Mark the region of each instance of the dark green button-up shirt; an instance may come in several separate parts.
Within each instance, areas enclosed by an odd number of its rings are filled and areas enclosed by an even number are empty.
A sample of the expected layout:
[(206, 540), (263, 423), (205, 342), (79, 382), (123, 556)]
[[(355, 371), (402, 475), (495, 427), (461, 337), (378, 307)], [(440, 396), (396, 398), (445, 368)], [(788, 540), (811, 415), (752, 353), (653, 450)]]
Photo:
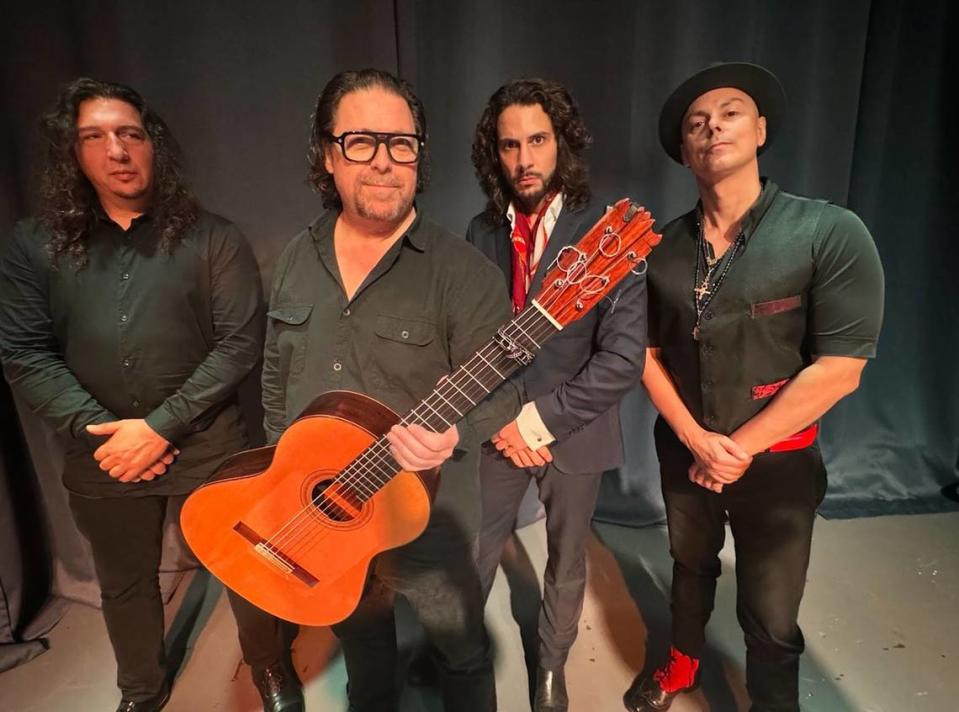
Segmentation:
[[(27, 405), (59, 433), (66, 444), (65, 486), (78, 494), (90, 496), (182, 494), (206, 479), (222, 458), (246, 446), (246, 434), (235, 398), (236, 387), (258, 362), (262, 341), (262, 297), (256, 262), (244, 238), (232, 224), (205, 211), (169, 256), (160, 251), (150, 215), (141, 216), (125, 231), (100, 212), (87, 237), (89, 263), (78, 270), (65, 258), (54, 269), (45, 249), (49, 234), (33, 220), (18, 224), (0, 266), (0, 355), (8, 382)], [(182, 452), (166, 474), (150, 482), (118, 483), (99, 469), (91, 454), (106, 438), (87, 435), (85, 425), (125, 418), (141, 418)]]
[[(403, 415), (431, 392), (438, 380), (469, 358), (513, 314), (499, 269), (468, 243), (418, 215), (404, 236), (391, 247), (349, 300), (343, 288), (334, 250), (333, 233), (338, 213), (326, 212), (290, 242), (276, 264), (269, 308), (262, 381), (266, 436), (272, 443), (317, 395), (333, 390), (346, 390), (367, 394)], [(516, 386), (508, 382), (474, 409), (460, 425), (462, 458), (445, 464), (434, 510), (448, 507), (468, 527), (475, 527), (478, 510), (475, 448), (517, 413), (522, 400)]]
[(876, 247), (867, 229), (855, 214), (839, 206), (786, 193), (767, 180), (759, 197), (741, 223), (745, 243), (702, 316), (699, 341), (691, 337), (697, 318), (693, 293), (697, 259), (700, 213), (698, 208), (669, 223), (663, 231), (663, 240), (649, 259), (648, 285), (651, 346), (660, 348), (661, 360), (671, 375), (687, 408), (702, 427), (728, 435), (759, 412), (783, 384), (811, 363), (813, 356), (826, 355), (874, 358), (883, 314), (883, 274)]

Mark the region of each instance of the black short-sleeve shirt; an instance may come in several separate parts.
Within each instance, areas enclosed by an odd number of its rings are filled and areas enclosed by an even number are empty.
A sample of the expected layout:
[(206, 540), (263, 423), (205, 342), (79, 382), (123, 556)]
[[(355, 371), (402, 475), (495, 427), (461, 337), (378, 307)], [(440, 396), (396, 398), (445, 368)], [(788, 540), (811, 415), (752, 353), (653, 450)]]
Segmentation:
[(701, 317), (699, 341), (691, 335), (697, 319), (694, 297), (700, 214), (698, 207), (668, 224), (663, 231), (663, 243), (650, 255), (648, 272), (650, 345), (659, 348), (662, 361), (675, 382), (682, 399), (700, 425), (712, 431), (730, 434), (760, 411), (786, 382), (820, 355), (874, 358), (883, 315), (883, 272), (876, 247), (866, 227), (855, 214), (839, 206), (786, 193), (766, 179), (760, 196), (743, 221), (744, 246), (731, 264), (728, 273)]

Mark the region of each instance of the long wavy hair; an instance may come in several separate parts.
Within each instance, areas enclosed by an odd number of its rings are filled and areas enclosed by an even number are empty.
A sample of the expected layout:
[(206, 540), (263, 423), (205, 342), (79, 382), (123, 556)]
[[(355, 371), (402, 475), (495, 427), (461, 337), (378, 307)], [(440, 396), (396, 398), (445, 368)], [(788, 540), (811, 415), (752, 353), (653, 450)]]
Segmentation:
[(76, 157), (77, 121), (80, 104), (88, 99), (114, 99), (126, 102), (136, 109), (153, 145), (154, 157), (151, 206), (150, 210), (162, 252), (169, 254), (184, 234), (199, 218), (199, 205), (185, 185), (181, 169), (179, 148), (164, 121), (135, 90), (124, 85), (80, 77), (64, 86), (52, 111), (41, 117), (40, 125), (43, 142), (43, 164), (40, 176), (40, 202), (38, 218), (51, 234), (46, 248), (55, 267), (63, 257), (79, 269), (88, 264), (87, 237), (95, 218), (94, 213), (98, 200), (95, 190), (81, 169)]
[(312, 118), (311, 137), (308, 152), (308, 178), (311, 185), (322, 197), (324, 208), (341, 210), (342, 202), (336, 188), (332, 174), (326, 170), (324, 157), (326, 149), (332, 144), (331, 138), (336, 110), (343, 97), (354, 91), (376, 88), (382, 89), (405, 100), (410, 108), (416, 133), (424, 139), (417, 164), (417, 176), (416, 193), (422, 192), (428, 184), (430, 163), (427, 135), (427, 125), (424, 107), (409, 83), (383, 70), (368, 68), (360, 70), (349, 70), (338, 73), (326, 84), (318, 98)]
[(536, 78), (513, 80), (499, 88), (490, 98), (476, 128), (471, 155), (476, 175), (487, 198), (487, 213), (489, 220), (495, 224), (503, 220), (512, 197), (511, 184), (501, 168), (498, 153), (497, 123), (500, 114), (511, 105), (529, 106), (538, 104), (550, 118), (557, 141), (557, 166), (548, 189), (562, 191), (564, 198), (564, 207), (574, 211), (582, 209), (590, 199), (588, 169), (583, 156), (592, 139), (580, 115), (578, 107), (569, 92), (558, 82)]

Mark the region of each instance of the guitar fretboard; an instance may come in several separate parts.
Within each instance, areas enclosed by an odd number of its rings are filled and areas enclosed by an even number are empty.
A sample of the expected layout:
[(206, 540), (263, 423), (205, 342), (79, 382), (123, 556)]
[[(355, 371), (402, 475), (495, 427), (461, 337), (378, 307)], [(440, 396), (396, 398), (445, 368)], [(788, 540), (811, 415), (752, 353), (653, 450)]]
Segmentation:
[[(559, 331), (559, 327), (536, 306), (531, 305), (505, 325), (469, 359), (436, 385), (432, 392), (400, 420), (402, 425), (417, 424), (433, 432), (442, 432), (459, 421), (513, 373), (530, 360), (547, 338)], [(359, 504), (369, 499), (403, 469), (391, 455), (386, 438), (382, 436), (365, 450), (335, 478), (341, 492)]]

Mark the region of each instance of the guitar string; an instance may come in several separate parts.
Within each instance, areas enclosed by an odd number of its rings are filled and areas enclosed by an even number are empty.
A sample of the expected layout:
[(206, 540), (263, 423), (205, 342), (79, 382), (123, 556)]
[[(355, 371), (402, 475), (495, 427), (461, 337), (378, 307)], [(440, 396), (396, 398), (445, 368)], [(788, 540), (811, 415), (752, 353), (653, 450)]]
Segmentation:
[[(381, 482), (377, 476), (378, 487), (374, 486), (372, 492), (367, 492), (363, 489), (357, 488), (368, 499), (373, 496), (378, 489), (383, 486), (401, 469), (389, 453), (387, 440), (381, 437), (341, 472), (342, 480), (339, 475), (333, 479), (342, 487), (354, 486), (372, 471), (376, 475), (375, 466), (387, 465), (390, 470), (380, 473), (387, 479)], [(318, 506), (316, 498), (311, 498), (311, 503), (266, 541), (268, 547), (279, 547), (297, 533), (295, 529), (281, 534), (282, 530), (295, 523), (302, 513), (309, 515), (311, 509), (318, 509), (332, 520), (331, 511), (322, 504)], [(492, 346), (493, 358), (507, 358), (500, 347), (494, 342), (490, 342), (484, 347), (466, 364), (460, 367), (441, 383), (453, 385), (455, 390), (460, 390), (456, 385), (453, 377), (462, 372), (471, 377), (481, 374), (470, 366), (479, 356), (488, 366), (490, 361), (482, 357), (482, 353)], [(437, 387), (424, 401), (399, 422), (404, 423), (422, 421), (419, 423), (434, 428), (427, 417), (416, 411), (424, 404), (436, 411), (428, 402), (435, 395), (446, 400)], [(591, 253), (580, 253), (586, 255), (582, 263), (578, 260), (571, 266), (570, 271), (574, 271), (579, 263), (585, 265), (584, 280), (588, 272), (588, 267), (599, 255), (598, 249)], [(544, 306), (551, 306), (572, 284), (567, 282), (556, 291)], [(522, 314), (515, 320), (507, 323), (506, 327), (513, 326), (522, 330), (521, 324), (526, 314)], [(613, 264), (626, 255), (628, 246), (622, 246), (613, 259)], [(537, 316), (544, 316), (534, 309), (527, 310), (527, 314), (533, 318), (526, 321), (535, 321)], [(544, 317), (542, 325), (547, 327), (540, 339), (549, 334), (551, 325)], [(307, 525), (315, 518), (309, 517), (303, 524)], [(321, 522), (316, 522), (326, 529), (326, 525)], [(476, 402), (471, 398), (467, 396), (467, 401)], [(483, 394), (478, 392), (475, 394), (482, 398)], [(453, 396), (452, 389), (446, 394)], [(507, 359), (506, 365), (513, 366)], [(364, 463), (364, 455), (368, 461)], [(351, 474), (349, 470), (357, 470)]]
[[(436, 396), (452, 407), (448, 397), (456, 398), (454, 391), (458, 391), (473, 405), (485, 396), (485, 387), (480, 389), (470, 388), (470, 394), (465, 393), (455, 381), (456, 376), (484, 376), (483, 371), (492, 370), (502, 377), (485, 356), (490, 356), (499, 367), (512, 372), (515, 366), (496, 342), (491, 340), (470, 359), (447, 377), (418, 405), (398, 422), (402, 424), (417, 423), (439, 432), (439, 427), (430, 422), (431, 415), (417, 412), (424, 407), (428, 408), (449, 427), (448, 422), (430, 401)], [(342, 491), (355, 490), (368, 500), (397, 473), (401, 468), (389, 452), (386, 437), (380, 437), (333, 479)], [(311, 509), (317, 509), (332, 520), (332, 510), (324, 506), (329, 500), (317, 505), (317, 498), (311, 498), (311, 502), (263, 543), (277, 552), (297, 534), (296, 521), (306, 514), (308, 518), (302, 524), (307, 525), (316, 518), (310, 516)], [(536, 309), (531, 308), (504, 326), (519, 330), (538, 346), (538, 340), (548, 336), (555, 327)], [(583, 280), (589, 276), (588, 266), (601, 255), (598, 247), (592, 253), (583, 253), (586, 259), (577, 261), (569, 268), (572, 273), (582, 263), (584, 270)], [(575, 285), (568, 281), (541, 305), (548, 307), (561, 297), (566, 290)], [(545, 327), (534, 339), (524, 331), (524, 326), (530, 330), (536, 327), (537, 316), (542, 319), (539, 325)], [(613, 264), (625, 257), (630, 246), (623, 245), (612, 260)], [(365, 485), (363, 480), (371, 475), (375, 476), (375, 486)], [(472, 365), (478, 358), (484, 362), (479, 371)], [(377, 472), (376, 467), (388, 466), (388, 470)], [(447, 384), (451, 387), (444, 395), (443, 388)], [(325, 531), (330, 527), (318, 521)], [(435, 406), (443, 407), (438, 401)], [(386, 477), (382, 482), (379, 475)]]
[[(374, 495), (379, 487), (362, 486), (363, 477), (375, 476), (377, 484), (381, 487), (402, 468), (393, 459), (385, 436), (381, 436), (343, 470), (334, 480), (344, 492), (353, 487), (368, 498)], [(491, 339), (468, 361), (459, 367), (434, 389), (424, 402), (428, 402), (438, 393), (445, 398), (454, 398), (455, 389), (465, 390), (466, 399), (477, 404), (488, 394), (479, 381), (468, 385), (463, 377), (486, 379), (493, 371), (487, 364), (489, 359), (502, 359), (503, 363), (496, 362), (502, 370), (511, 364), (499, 346)], [(299, 532), (290, 529), (290, 525), (308, 522), (315, 519), (311, 516), (311, 509), (318, 509), (330, 519), (334, 519), (331, 506), (327, 508), (325, 501), (317, 506), (317, 498), (312, 498), (311, 502), (283, 527), (289, 531), (278, 530), (266, 542), (269, 546), (282, 547)], [(400, 424), (415, 423), (432, 427), (427, 418), (418, 412), (419, 405), (400, 420)], [(535, 321), (535, 315), (541, 316), (535, 308), (524, 315), (527, 321)], [(555, 328), (543, 318), (544, 334)], [(385, 465), (393, 472), (377, 472), (376, 467)], [(487, 363), (479, 363), (478, 353), (484, 353)], [(304, 515), (309, 518), (304, 522), (300, 522)], [(380, 481), (380, 474), (385, 476), (386, 480)]]
[[(357, 488), (368, 499), (373, 496), (378, 489), (386, 484), (401, 469), (388, 452), (388, 445), (385, 438), (381, 438), (367, 449), (340, 474), (346, 476), (337, 483), (344, 487), (354, 485), (370, 472), (377, 473), (373, 468), (378, 465), (387, 465), (389, 469), (380, 473), (386, 478), (383, 482), (376, 478), (378, 486), (374, 486), (372, 492), (367, 492), (363, 489)], [(417, 410), (424, 404), (439, 415), (438, 411), (428, 402), (435, 395), (446, 401), (438, 387), (419, 405), (399, 422), (403, 423), (414, 422), (418, 419), (424, 425), (438, 431), (438, 427), (429, 422), (428, 415), (419, 414)], [(493, 347), (493, 358), (507, 359), (502, 350), (494, 341), (484, 347), (466, 364), (455, 371), (442, 383), (449, 383), (455, 386), (454, 377), (461, 371), (472, 377), (470, 364), (479, 355), (487, 366), (490, 362), (480, 355), (488, 348)], [(295, 529), (283, 535), (278, 531), (266, 542), (268, 546), (282, 547), (281, 541), (285, 542), (298, 533)], [(322, 505), (317, 506), (316, 498), (311, 498), (311, 504), (303, 508), (302, 513), (309, 513), (311, 508), (318, 509), (332, 520), (331, 512)], [(588, 265), (598, 257), (598, 251), (588, 254), (583, 262), (585, 267), (583, 279), (588, 275)], [(549, 306), (562, 295), (565, 290), (574, 285), (568, 282), (556, 291), (549, 302)], [(525, 315), (521, 313), (520, 318), (507, 323), (506, 327), (513, 326), (522, 331), (522, 319)], [(626, 254), (626, 249), (622, 247), (613, 259), (613, 264)], [(547, 336), (550, 332), (550, 325), (544, 317), (543, 326), (547, 327), (539, 338)], [(328, 527), (321, 522), (317, 522), (323, 528), (320, 533), (321, 537), (325, 536)], [(527, 312), (534, 320), (539, 312), (531, 309)], [(286, 526), (292, 524), (301, 517), (297, 514)], [(572, 272), (581, 261), (577, 260), (571, 268)], [(369, 462), (363, 462), (363, 455), (368, 455)], [(307, 525), (314, 517), (310, 517), (302, 524)], [(352, 469), (358, 470), (354, 475), (348, 472)], [(514, 366), (506, 359), (506, 366)], [(470, 402), (474, 402), (472, 398), (466, 397)], [(448, 391), (448, 395), (452, 395), (452, 391)], [(491, 370), (497, 370), (490, 365)], [(339, 480), (339, 475), (333, 480)], [(505, 364), (500, 364), (502, 369)], [(478, 394), (482, 399), (482, 393)], [(315, 545), (315, 539), (311, 543)]]

